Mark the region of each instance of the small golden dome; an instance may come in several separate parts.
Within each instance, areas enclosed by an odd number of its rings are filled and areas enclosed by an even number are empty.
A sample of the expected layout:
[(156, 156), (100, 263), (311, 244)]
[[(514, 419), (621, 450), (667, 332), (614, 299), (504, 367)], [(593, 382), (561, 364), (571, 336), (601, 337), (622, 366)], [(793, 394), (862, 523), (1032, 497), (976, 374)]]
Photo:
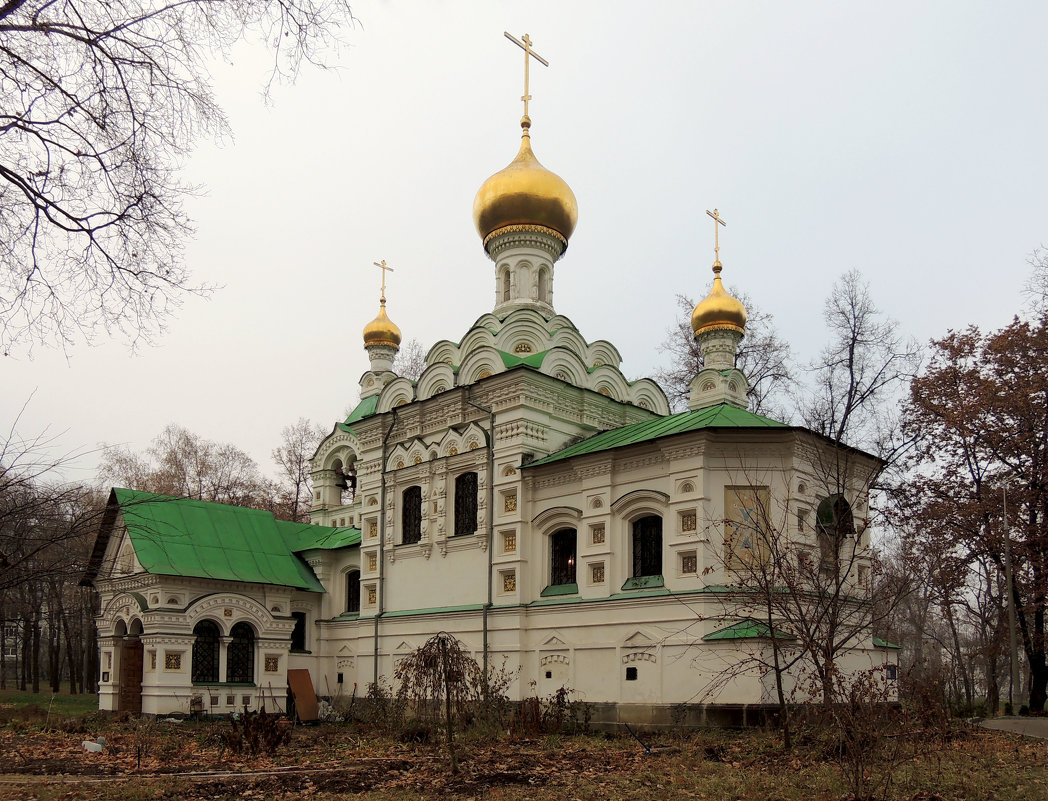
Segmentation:
[(745, 308), (741, 302), (732, 296), (724, 289), (720, 275), (723, 266), (717, 260), (713, 267), (715, 276), (711, 290), (705, 299), (696, 305), (691, 318), (692, 331), (696, 337), (703, 331), (717, 330), (729, 330), (744, 333), (747, 316)]
[(384, 345), (399, 348), (402, 338), (400, 328), (388, 318), (385, 307), (385, 297), (380, 300), (380, 309), (377, 317), (365, 326), (363, 330), (364, 346)]
[(505, 168), (489, 177), (478, 190), (473, 207), (473, 215), (476, 229), (486, 244), (492, 233), (511, 226), (535, 226), (550, 231), (566, 244), (576, 226), (578, 214), (577, 202), (573, 192), (564, 180), (541, 165), (532, 151), (529, 132), (530, 121), (526, 116), (521, 122), (523, 133), (520, 149), (515, 159)]

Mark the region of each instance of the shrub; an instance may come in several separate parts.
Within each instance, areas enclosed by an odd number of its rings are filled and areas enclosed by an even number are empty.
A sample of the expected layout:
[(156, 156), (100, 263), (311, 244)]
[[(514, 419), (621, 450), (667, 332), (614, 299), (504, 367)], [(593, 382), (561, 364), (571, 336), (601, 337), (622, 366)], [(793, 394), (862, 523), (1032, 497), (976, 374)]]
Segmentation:
[(238, 754), (246, 751), (252, 755), (271, 754), (280, 746), (288, 742), (291, 737), (291, 727), (277, 715), (269, 715), (263, 706), (258, 712), (254, 712), (245, 706), (243, 713), (229, 716), (230, 727), (222, 734), (224, 748)]

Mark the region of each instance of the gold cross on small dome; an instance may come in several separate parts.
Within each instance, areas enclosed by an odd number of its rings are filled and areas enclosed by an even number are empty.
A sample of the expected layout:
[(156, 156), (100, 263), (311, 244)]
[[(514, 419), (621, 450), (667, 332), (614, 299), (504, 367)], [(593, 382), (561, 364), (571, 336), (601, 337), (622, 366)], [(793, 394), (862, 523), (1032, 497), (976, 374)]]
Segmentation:
[(524, 64), (524, 92), (521, 99), (524, 101), (524, 118), (529, 119), (528, 108), (528, 103), (531, 98), (529, 91), (529, 80), (530, 60), (532, 57), (545, 66), (549, 67), (549, 62), (531, 49), (531, 41), (529, 35), (525, 33), (522, 41), (516, 38), (508, 32), (504, 32), (505, 37), (524, 50), (525, 55)]

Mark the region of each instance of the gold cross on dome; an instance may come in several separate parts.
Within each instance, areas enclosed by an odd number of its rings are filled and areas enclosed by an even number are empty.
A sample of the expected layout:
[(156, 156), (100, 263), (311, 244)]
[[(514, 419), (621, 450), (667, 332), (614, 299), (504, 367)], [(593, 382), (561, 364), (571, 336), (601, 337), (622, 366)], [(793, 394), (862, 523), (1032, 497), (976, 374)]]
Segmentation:
[(379, 262), (373, 262), (374, 266), (379, 267), (382, 272), (381, 275), (381, 299), (384, 304), (385, 301), (385, 284), (386, 272), (392, 272), (393, 268), (387, 265), (384, 259)]
[(524, 50), (525, 55), (524, 64), (524, 93), (521, 98), (524, 103), (524, 117), (528, 119), (528, 103), (531, 98), (529, 91), (529, 81), (530, 59), (532, 57), (545, 66), (549, 67), (549, 62), (531, 49), (531, 41), (529, 35), (525, 33), (522, 41), (517, 39), (508, 32), (504, 32), (505, 37)]
[(716, 271), (721, 265), (719, 258), (719, 231), (718, 224), (726, 227), (726, 223), (719, 215), (719, 209), (715, 209), (712, 211), (706, 210), (707, 215), (714, 219), (715, 223), (714, 229), (715, 235), (715, 260), (714, 267)]

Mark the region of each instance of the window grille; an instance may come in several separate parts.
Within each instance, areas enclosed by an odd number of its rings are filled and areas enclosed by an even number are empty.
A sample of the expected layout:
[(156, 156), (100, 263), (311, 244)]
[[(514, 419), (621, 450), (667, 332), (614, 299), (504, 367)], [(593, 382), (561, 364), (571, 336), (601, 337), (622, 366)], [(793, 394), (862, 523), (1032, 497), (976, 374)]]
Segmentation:
[(231, 641), (228, 647), (227, 656), (227, 670), (226, 681), (232, 683), (253, 683), (254, 655), (254, 632), (248, 623), (241, 622), (234, 625), (231, 631)]
[(633, 577), (662, 575), (662, 518), (657, 516), (647, 516), (633, 522)]
[(193, 631), (195, 638), (192, 650), (192, 661), (191, 676), (194, 683), (218, 682), (219, 678), (219, 662), (220, 632), (218, 626), (212, 621), (205, 620), (197, 623)]
[(553, 534), (551, 538), (551, 585), (576, 584), (576, 552), (577, 534), (575, 529), (564, 529)]
[(408, 488), (402, 494), (402, 544), (411, 544), (418, 543), (421, 538), (422, 502), (421, 487), (416, 485)]
[(478, 477), (476, 472), (469, 472), (458, 476), (455, 481), (455, 520), (454, 535), (460, 535), (474, 534), (477, 529), (478, 483)]
[(354, 570), (347, 574), (347, 596), (346, 613), (360, 613), (360, 571)]

